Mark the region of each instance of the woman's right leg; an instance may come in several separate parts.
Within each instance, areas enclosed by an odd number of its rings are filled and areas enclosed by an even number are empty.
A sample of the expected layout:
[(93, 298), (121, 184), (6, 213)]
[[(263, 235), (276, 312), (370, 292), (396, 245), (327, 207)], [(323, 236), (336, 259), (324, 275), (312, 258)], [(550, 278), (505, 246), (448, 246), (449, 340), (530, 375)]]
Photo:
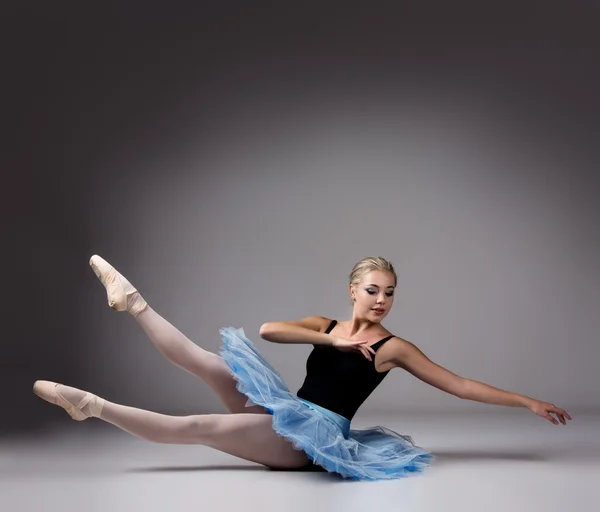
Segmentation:
[(257, 405), (245, 406), (249, 398), (237, 390), (235, 380), (231, 374), (227, 365), (219, 355), (203, 349), (189, 339), (175, 327), (148, 306), (134, 318), (146, 333), (157, 349), (164, 355), (167, 360), (204, 380), (217, 394), (223, 403), (231, 413), (255, 413), (269, 414), (263, 407)]
[(236, 389), (236, 382), (223, 359), (218, 355), (203, 349), (194, 343), (181, 332), (151, 308), (135, 288), (107, 262), (98, 256), (91, 256), (90, 265), (106, 289), (110, 307), (117, 310), (128, 311), (143, 329), (158, 350), (172, 363), (202, 379), (215, 391), (228, 410), (233, 413), (269, 414), (264, 408), (258, 405), (245, 406), (249, 399)]

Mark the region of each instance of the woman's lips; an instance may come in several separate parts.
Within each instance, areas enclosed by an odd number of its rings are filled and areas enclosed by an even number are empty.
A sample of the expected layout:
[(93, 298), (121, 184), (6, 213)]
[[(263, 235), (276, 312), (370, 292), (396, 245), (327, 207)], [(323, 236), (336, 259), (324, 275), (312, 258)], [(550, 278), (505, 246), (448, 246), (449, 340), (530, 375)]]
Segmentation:
[(382, 309), (375, 309), (373, 310), (376, 314), (380, 315), (384, 313), (386, 311)]

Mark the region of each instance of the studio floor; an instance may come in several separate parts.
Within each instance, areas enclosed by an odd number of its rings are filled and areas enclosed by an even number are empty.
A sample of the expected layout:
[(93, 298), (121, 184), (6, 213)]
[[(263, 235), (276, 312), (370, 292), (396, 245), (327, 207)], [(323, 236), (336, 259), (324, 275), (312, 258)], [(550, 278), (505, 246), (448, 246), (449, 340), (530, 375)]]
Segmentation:
[(416, 443), (434, 453), (436, 461), (425, 473), (400, 480), (369, 482), (343, 480), (328, 473), (277, 472), (201, 446), (158, 445), (139, 440), (97, 420), (74, 422), (67, 417), (32, 435), (0, 437), (0, 512), (48, 511), (200, 511), (381, 511), (538, 511), (597, 511), (600, 485), (600, 413), (570, 411), (574, 419), (565, 426), (555, 426), (523, 409), (496, 408), (479, 413), (382, 415), (356, 417), (353, 428), (383, 425), (413, 437)]

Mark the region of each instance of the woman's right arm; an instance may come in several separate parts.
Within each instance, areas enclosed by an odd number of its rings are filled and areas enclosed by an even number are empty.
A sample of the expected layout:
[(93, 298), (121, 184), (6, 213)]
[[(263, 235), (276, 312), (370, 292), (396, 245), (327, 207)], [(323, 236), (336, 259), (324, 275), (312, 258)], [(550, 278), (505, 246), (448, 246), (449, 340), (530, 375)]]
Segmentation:
[(296, 321), (274, 322), (263, 323), (260, 329), (260, 336), (265, 340), (276, 343), (291, 343), (300, 344), (329, 345), (333, 345), (333, 337), (329, 334), (324, 332), (332, 321), (322, 316), (311, 316)]
[(328, 345), (345, 352), (355, 351), (361, 353), (367, 360), (372, 360), (372, 354), (376, 354), (374, 350), (368, 346), (368, 342), (363, 340), (350, 340), (332, 335), (324, 332), (330, 324), (331, 320), (327, 318), (318, 316), (310, 316), (297, 321), (281, 322), (269, 322), (262, 325), (260, 329), (260, 336), (264, 339), (276, 343), (287, 343), (321, 345)]

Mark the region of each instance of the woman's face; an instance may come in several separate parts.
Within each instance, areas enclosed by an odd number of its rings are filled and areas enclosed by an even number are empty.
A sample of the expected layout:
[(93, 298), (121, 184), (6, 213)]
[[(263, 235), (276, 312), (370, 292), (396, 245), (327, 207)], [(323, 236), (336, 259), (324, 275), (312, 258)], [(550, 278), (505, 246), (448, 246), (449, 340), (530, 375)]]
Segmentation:
[(356, 286), (350, 285), (350, 295), (356, 299), (354, 303), (354, 311), (361, 317), (365, 317), (374, 322), (380, 322), (387, 315), (391, 308), (393, 303), (395, 286), (394, 283), (394, 277), (391, 272), (375, 270), (365, 274), (361, 282)]

